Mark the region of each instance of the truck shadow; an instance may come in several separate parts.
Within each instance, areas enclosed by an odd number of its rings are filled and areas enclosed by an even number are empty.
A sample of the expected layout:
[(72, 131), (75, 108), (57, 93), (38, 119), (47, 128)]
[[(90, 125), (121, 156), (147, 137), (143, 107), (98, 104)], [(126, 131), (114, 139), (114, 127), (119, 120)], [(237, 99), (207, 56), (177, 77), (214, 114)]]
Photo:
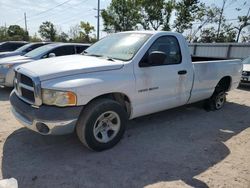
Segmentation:
[(250, 91), (250, 84), (242, 84), (238, 86), (238, 89), (248, 91)]
[(0, 101), (5, 101), (9, 100), (9, 96), (11, 92), (13, 89), (14, 88), (1, 88), (0, 86)]
[(228, 103), (223, 110), (212, 112), (206, 112), (195, 105), (186, 106), (139, 118), (129, 122), (127, 131), (123, 139), (117, 146), (110, 150), (102, 152), (93, 152), (83, 147), (74, 134), (65, 136), (51, 136), (45, 137), (34, 133), (24, 128), (18, 130), (14, 132), (7, 138), (3, 149), (2, 170), (3, 178), (15, 177), (18, 180), (20, 188), (25, 187), (56, 187), (133, 187), (141, 187), (159, 182), (167, 182), (177, 180), (182, 180), (187, 184), (194, 187), (208, 187), (208, 185), (195, 177), (226, 158), (230, 153), (229, 148), (223, 143), (247, 128), (250, 127), (250, 117), (245, 115), (250, 113), (250, 107), (232, 103)]

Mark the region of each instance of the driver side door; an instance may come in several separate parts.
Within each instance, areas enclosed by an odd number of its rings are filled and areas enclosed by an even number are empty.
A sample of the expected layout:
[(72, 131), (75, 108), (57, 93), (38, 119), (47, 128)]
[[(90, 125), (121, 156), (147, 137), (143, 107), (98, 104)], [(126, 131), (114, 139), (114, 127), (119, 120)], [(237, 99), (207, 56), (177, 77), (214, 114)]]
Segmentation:
[[(148, 50), (140, 62), (139, 65), (135, 66), (134, 71), (135, 71), (137, 95), (138, 102), (134, 110), (134, 115), (137, 116), (144, 115), (155, 112), (160, 111), (171, 108), (186, 104), (190, 95), (190, 90), (192, 85), (191, 72), (186, 69), (185, 59), (182, 58), (182, 56), (178, 40), (175, 36), (162, 36), (157, 39)], [(165, 53), (166, 57), (163, 63), (149, 64), (148, 59), (150, 52), (156, 52)]]

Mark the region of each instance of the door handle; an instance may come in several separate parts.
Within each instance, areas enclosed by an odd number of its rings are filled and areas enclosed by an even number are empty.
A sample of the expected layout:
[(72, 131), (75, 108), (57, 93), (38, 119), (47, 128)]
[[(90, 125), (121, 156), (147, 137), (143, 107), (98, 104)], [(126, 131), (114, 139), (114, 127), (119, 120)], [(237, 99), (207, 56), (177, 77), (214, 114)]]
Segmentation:
[(187, 74), (187, 71), (185, 70), (182, 70), (178, 71), (178, 73), (179, 75), (183, 75)]

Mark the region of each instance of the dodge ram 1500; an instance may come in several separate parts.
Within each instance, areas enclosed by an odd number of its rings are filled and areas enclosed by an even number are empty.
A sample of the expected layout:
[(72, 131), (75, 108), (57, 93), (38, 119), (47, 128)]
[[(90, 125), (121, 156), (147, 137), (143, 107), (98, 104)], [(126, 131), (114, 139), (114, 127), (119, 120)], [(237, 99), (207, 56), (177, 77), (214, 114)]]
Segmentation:
[(218, 60), (199, 57), (191, 57), (187, 43), (182, 35), (174, 32), (133, 31), (117, 33), (110, 35), (97, 42), (90, 47), (81, 55), (67, 56), (41, 60), (37, 62), (25, 64), (16, 68), (14, 84), (15, 88), (11, 94), (10, 99), (13, 113), (18, 120), (29, 129), (44, 135), (51, 135), (71, 133), (75, 130), (81, 142), (89, 148), (98, 151), (109, 149), (119, 142), (124, 133), (127, 120), (202, 100), (206, 101), (207, 108), (211, 110), (217, 110), (222, 108), (226, 100), (226, 92), (237, 87), (241, 78), (242, 65), (240, 60)]

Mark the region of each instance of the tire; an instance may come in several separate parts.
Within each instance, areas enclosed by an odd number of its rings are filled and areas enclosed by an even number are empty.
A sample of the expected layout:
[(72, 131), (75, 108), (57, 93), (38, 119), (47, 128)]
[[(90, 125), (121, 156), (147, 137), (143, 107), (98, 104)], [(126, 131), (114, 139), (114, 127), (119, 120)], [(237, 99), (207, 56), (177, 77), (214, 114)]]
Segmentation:
[(205, 101), (205, 109), (209, 111), (212, 111), (219, 110), (224, 107), (224, 106), (226, 102), (226, 95), (225, 91), (215, 91), (211, 98)]
[(127, 114), (123, 107), (117, 102), (113, 100), (109, 99), (97, 99), (86, 106), (79, 118), (76, 127), (76, 132), (79, 139), (82, 143), (90, 149), (96, 151), (101, 151), (109, 149), (116, 145), (121, 139), (125, 131), (125, 127), (128, 119)]

